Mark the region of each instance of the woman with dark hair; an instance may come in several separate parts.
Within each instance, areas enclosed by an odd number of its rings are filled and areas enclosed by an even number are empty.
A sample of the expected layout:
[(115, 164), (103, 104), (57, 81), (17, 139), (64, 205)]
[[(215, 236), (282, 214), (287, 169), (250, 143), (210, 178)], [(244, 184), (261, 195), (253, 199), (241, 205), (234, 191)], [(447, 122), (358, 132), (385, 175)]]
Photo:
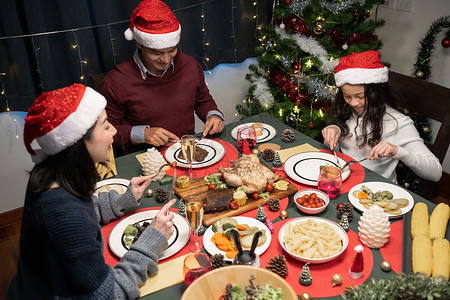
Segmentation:
[(388, 70), (380, 60), (378, 51), (371, 50), (361, 53), (354, 53), (341, 59), (335, 70), (335, 77), (336, 85), (340, 88), (337, 94), (331, 114), (332, 124), (321, 130), (326, 144), (333, 150), (337, 149), (357, 160), (368, 158), (362, 165), (396, 183), (396, 167), (399, 160), (412, 169), (419, 176), (430, 181), (438, 181), (442, 174), (442, 167), (439, 161), (424, 143), (410, 118), (399, 111), (399, 106), (388, 85)]
[[(151, 183), (151, 176), (136, 177), (131, 179), (129, 188), (120, 196), (115, 190), (108, 193), (100, 193), (98, 198), (92, 195), (99, 177), (94, 164), (104, 161), (109, 157), (116, 129), (108, 122), (105, 110), (106, 101), (102, 95), (78, 83), (62, 89), (45, 93), (38, 97), (25, 118), (24, 133), (24, 143), (33, 160), (36, 164), (31, 171), (26, 194), (21, 228), (20, 251), (17, 274), (10, 285), (7, 299), (137, 299), (140, 295), (139, 286), (146, 282), (147, 276), (157, 273), (158, 254), (168, 247), (167, 241), (173, 233), (173, 214), (167, 214), (170, 207), (174, 204), (173, 200), (164, 206), (152, 222), (114, 268), (109, 267), (105, 262), (103, 256), (103, 241), (98, 222), (107, 223), (111, 220), (123, 215), (126, 209), (139, 205), (139, 201), (145, 189)], [(31, 144), (35, 139), (41, 148), (35, 150)]]

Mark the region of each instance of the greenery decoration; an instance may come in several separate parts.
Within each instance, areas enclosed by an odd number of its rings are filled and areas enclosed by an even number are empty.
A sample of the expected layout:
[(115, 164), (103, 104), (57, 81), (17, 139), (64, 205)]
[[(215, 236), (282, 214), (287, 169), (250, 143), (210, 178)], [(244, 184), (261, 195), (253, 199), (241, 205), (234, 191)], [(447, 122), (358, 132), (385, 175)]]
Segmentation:
[(381, 300), (411, 300), (424, 299), (428, 300), (439, 299), (450, 299), (450, 284), (446, 281), (441, 281), (439, 282), (432, 278), (426, 278), (416, 275), (396, 274), (387, 279), (373, 279), (369, 282), (355, 287), (346, 287), (346, 289), (341, 296), (342, 299), (347, 300), (374, 299)]

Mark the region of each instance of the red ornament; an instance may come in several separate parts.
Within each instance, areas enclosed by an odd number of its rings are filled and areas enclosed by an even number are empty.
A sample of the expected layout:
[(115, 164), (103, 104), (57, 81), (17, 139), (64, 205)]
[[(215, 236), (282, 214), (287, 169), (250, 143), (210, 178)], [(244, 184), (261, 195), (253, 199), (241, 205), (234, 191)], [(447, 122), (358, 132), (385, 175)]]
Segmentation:
[(312, 129), (314, 128), (314, 124), (312, 122), (309, 124), (309, 128)]
[(291, 2), (291, 0), (286, 0), (286, 4), (289, 5)]
[(447, 48), (449, 48), (450, 46), (450, 38), (444, 38), (441, 42), (442, 47)]
[(339, 203), (336, 207), (336, 210), (339, 210), (343, 205), (343, 203)]

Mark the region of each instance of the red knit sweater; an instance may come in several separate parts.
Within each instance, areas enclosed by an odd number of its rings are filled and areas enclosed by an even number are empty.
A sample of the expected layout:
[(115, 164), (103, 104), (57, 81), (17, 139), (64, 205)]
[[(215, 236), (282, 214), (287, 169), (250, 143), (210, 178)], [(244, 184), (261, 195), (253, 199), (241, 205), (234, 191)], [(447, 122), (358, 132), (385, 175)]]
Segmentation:
[(107, 100), (107, 105), (106, 109), (110, 123), (114, 125), (118, 131), (115, 137), (114, 146), (125, 146), (126, 153), (149, 147), (145, 144), (140, 145), (133, 145), (130, 138), (132, 126), (143, 125), (148, 125), (152, 127), (162, 127), (180, 137), (186, 134), (193, 134), (195, 125), (194, 112), (204, 122), (209, 111), (218, 109), (216, 104), (209, 92), (204, 80), (204, 74), (198, 62), (192, 57), (185, 54), (179, 50), (174, 59), (174, 70), (170, 69), (161, 77), (148, 76), (143, 81), (139, 68), (132, 58), (118, 65), (108, 73), (102, 83), (100, 93), (104, 95)]

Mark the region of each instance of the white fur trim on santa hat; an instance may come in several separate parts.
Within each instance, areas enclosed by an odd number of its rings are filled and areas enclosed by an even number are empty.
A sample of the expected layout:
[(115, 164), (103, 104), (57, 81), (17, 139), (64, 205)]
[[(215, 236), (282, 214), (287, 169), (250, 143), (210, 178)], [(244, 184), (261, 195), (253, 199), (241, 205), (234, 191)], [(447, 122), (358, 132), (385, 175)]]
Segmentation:
[(141, 31), (134, 26), (133, 31), (127, 29), (124, 34), (127, 40), (132, 40), (133, 38), (140, 44), (148, 48), (155, 49), (163, 49), (175, 46), (180, 42), (181, 34), (181, 25), (179, 25), (179, 28), (175, 31), (163, 34), (151, 34)]
[(41, 149), (35, 150), (36, 154), (31, 156), (34, 163), (41, 163), (48, 155), (53, 155), (60, 152), (74, 144), (84, 136), (88, 130), (90, 128), (94, 125), (106, 106), (106, 99), (100, 94), (91, 88), (87, 86), (85, 92), (75, 112), (71, 114), (59, 125), (51, 131), (40, 137), (36, 138), (36, 140), (41, 147)]
[(335, 74), (335, 81), (337, 86), (339, 87), (345, 84), (368, 84), (383, 83), (388, 81), (388, 70), (387, 66), (382, 68), (373, 69), (361, 68), (351, 68), (340, 71)]

